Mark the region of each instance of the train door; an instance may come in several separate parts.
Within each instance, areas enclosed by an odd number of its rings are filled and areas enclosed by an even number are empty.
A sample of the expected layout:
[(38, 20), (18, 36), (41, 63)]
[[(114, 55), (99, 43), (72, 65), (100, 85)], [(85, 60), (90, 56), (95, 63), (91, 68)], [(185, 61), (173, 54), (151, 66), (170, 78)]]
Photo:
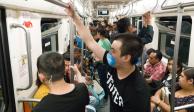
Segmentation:
[(0, 9), (0, 111), (3, 112), (16, 112), (15, 105), (14, 95), (13, 86), (12, 75), (10, 62), (10, 58), (8, 42), (6, 26), (6, 16), (5, 11), (4, 9)]
[(38, 56), (42, 53), (41, 44), (41, 31), (40, 24), (41, 18), (39, 14), (37, 13), (26, 11), (17, 10), (11, 9), (6, 9), (6, 21), (7, 27), (9, 48), (10, 58), (11, 69), (12, 73), (14, 93), (15, 99), (13, 102), (15, 102), (17, 112), (23, 112), (23, 101), (24, 99), (32, 97), (36, 89), (35, 83), (37, 71), (36, 68), (36, 61)]

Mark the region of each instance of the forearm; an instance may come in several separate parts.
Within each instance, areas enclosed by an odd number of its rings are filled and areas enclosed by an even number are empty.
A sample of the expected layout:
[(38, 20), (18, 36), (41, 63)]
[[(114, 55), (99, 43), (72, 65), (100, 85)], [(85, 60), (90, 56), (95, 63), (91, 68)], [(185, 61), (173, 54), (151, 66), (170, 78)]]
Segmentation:
[(159, 91), (158, 89), (154, 95), (155, 96), (160, 97), (162, 93), (161, 89), (159, 89)]
[(80, 72), (79, 74), (75, 74), (75, 79), (74, 77), (75, 82), (80, 83), (86, 83), (85, 79), (86, 78), (82, 76)]
[(103, 56), (105, 52), (105, 50), (99, 46), (93, 38), (89, 30), (89, 29), (86, 28), (80, 19), (81, 18), (77, 15), (76, 15), (71, 19), (73, 19), (73, 23), (74, 22), (78, 32), (79, 33), (81, 38), (86, 44), (89, 49), (93, 52), (94, 52), (94, 53), (101, 61), (103, 58)]
[(164, 101), (160, 101), (157, 105), (163, 110), (166, 112), (170, 112), (170, 105), (166, 104)]
[(77, 30), (79, 34), (81, 39), (87, 44), (89, 42), (93, 40), (93, 39), (92, 35), (91, 35), (89, 30), (85, 27), (79, 16), (76, 14), (74, 14), (76, 15), (72, 17), (72, 19), (76, 27), (76, 31)]

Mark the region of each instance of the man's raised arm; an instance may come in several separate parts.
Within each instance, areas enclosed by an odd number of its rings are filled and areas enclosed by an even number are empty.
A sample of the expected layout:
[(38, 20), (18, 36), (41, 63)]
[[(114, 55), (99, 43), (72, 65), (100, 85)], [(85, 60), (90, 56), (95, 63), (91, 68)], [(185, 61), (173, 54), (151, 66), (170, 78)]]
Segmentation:
[(68, 5), (70, 6), (66, 8), (66, 11), (69, 16), (70, 16), (74, 23), (77, 29), (78, 33), (79, 33), (81, 38), (92, 52), (101, 60), (103, 60), (103, 55), (104, 57), (105, 50), (97, 44), (97, 43), (93, 38), (90, 32), (84, 25), (80, 19), (80, 17), (76, 14), (72, 5), (70, 4)]

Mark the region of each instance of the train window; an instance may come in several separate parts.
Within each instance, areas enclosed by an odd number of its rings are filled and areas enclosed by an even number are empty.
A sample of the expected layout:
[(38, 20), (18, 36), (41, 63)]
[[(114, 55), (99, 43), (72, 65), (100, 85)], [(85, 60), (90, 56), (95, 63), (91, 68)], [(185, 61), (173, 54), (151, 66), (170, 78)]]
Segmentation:
[(55, 19), (47, 18), (42, 18), (41, 23), (42, 40), (42, 52), (53, 51), (58, 51), (58, 30), (60, 26), (60, 24), (59, 20)]
[[(158, 22), (156, 22), (159, 29), (159, 42), (158, 46), (160, 51), (162, 52), (164, 56), (168, 58), (173, 56), (175, 40), (176, 30), (177, 17), (161, 17)], [(182, 20), (181, 33), (180, 41), (179, 46), (179, 52), (178, 57), (183, 63), (184, 64), (188, 65), (188, 60), (190, 45), (191, 32), (191, 28), (192, 24), (191, 17), (187, 16), (184, 16)]]
[(109, 14), (109, 10), (105, 9), (99, 9), (98, 12), (98, 16), (108, 16)]
[(132, 17), (131, 19), (131, 23), (133, 27), (137, 28), (137, 33), (139, 33), (139, 32), (142, 28), (143, 24), (142, 21), (142, 17), (138, 16), (139, 17)]

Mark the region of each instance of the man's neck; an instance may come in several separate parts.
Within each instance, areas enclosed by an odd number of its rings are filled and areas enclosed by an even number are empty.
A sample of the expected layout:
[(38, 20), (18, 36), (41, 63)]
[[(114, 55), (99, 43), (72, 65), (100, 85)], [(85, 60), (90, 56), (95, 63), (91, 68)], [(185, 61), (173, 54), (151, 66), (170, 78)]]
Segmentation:
[(53, 82), (50, 84), (49, 85), (50, 92), (49, 93), (57, 95), (60, 95), (68, 93), (72, 91), (73, 91), (73, 90), (75, 87), (75, 85), (73, 84), (66, 83), (63, 79), (58, 81)]
[(123, 79), (127, 77), (132, 74), (133, 71), (134, 73), (135, 69), (135, 65), (127, 65), (129, 66), (124, 66), (120, 68), (117, 69), (118, 78), (121, 79)]

